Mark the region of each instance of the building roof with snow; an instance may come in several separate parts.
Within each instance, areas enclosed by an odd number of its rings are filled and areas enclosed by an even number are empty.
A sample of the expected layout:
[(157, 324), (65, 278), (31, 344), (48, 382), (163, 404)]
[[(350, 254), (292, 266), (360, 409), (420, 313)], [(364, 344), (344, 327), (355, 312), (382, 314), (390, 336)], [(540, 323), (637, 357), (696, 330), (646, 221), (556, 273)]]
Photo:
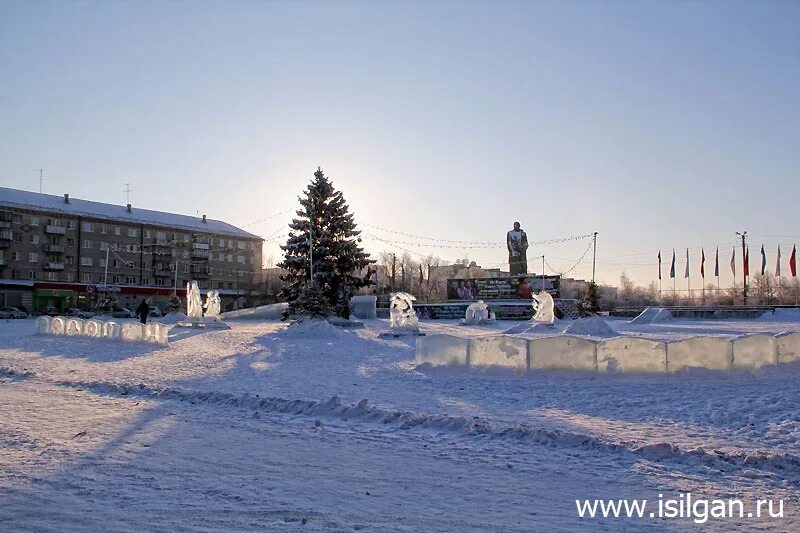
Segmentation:
[(62, 214), (66, 216), (80, 216), (123, 223), (152, 225), (199, 232), (243, 238), (264, 240), (259, 236), (250, 233), (228, 223), (217, 220), (131, 207), (129, 212), (128, 206), (103, 203), (73, 198), (67, 195), (59, 196), (0, 187), (0, 206)]

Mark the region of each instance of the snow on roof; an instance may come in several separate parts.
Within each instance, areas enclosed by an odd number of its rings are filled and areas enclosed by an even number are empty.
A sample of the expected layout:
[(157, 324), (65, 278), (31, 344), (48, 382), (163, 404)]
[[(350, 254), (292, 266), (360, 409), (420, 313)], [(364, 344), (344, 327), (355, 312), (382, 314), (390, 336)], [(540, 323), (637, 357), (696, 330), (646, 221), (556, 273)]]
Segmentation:
[(148, 224), (221, 235), (258, 239), (262, 238), (225, 222), (207, 218), (204, 223), (201, 218), (185, 215), (142, 209), (133, 206), (130, 213), (125, 206), (96, 202), (69, 197), (68, 204), (63, 196), (52, 195), (0, 187), (0, 206), (12, 207), (62, 213), (66, 215), (83, 216), (127, 223)]

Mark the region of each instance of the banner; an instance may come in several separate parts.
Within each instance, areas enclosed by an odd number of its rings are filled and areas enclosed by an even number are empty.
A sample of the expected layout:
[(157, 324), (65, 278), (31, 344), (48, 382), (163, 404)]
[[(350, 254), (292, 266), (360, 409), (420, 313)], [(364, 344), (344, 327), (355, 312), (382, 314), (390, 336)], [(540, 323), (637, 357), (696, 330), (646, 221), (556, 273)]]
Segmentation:
[(552, 275), (541, 277), (532, 275), (527, 277), (509, 277), (462, 279), (455, 278), (447, 280), (447, 300), (476, 300), (531, 299), (533, 293), (541, 291), (544, 281), (544, 290), (551, 294), (554, 298), (560, 298), (560, 276)]

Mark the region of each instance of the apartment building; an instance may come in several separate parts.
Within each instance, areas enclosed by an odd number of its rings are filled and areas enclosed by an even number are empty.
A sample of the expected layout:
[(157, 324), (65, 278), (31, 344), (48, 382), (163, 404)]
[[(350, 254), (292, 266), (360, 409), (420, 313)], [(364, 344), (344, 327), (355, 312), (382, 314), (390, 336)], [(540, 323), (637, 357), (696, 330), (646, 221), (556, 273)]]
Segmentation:
[(184, 296), (186, 281), (197, 280), (202, 292), (209, 289), (220, 290), (223, 307), (239, 306), (251, 298), (262, 264), (262, 238), (222, 221), (211, 219), (136, 208), (131, 205), (117, 205), (72, 198), (68, 195), (57, 196), (0, 187), (0, 305), (21, 305), (32, 311), (52, 306), (62, 310), (71, 306), (86, 304), (94, 293), (115, 293), (120, 304), (129, 307), (145, 297), (164, 304), (173, 291)]

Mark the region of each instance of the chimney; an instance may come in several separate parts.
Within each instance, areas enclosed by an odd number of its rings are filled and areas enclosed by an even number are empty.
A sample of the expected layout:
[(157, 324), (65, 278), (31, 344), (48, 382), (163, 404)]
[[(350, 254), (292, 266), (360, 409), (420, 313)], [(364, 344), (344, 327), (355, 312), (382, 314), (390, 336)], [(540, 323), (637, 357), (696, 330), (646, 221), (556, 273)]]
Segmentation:
[(202, 221), (203, 223), (207, 223), (206, 217), (205, 213), (203, 216), (202, 214)]
[(132, 207), (130, 203), (128, 203), (127, 206), (127, 212), (131, 213), (132, 211)]
[(64, 194), (64, 203), (69, 203), (69, 194)]

